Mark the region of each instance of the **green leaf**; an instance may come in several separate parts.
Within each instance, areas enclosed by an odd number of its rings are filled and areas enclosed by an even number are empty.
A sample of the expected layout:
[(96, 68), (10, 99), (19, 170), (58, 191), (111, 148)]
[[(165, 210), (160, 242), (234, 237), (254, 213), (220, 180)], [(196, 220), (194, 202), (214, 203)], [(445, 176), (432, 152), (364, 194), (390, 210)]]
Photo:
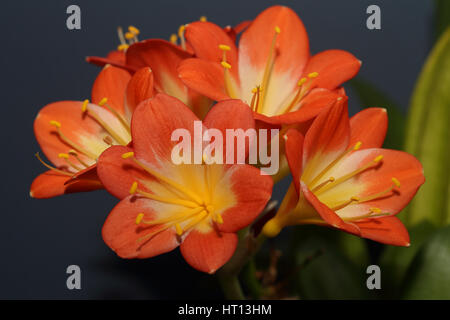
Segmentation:
[(359, 77), (352, 80), (350, 82), (360, 101), (363, 108), (374, 107), (382, 107), (387, 110), (389, 121), (388, 129), (384, 145), (385, 148), (396, 149), (401, 149), (403, 146), (405, 122), (406, 124), (406, 118), (400, 107), (387, 96), (370, 83), (364, 80)]
[(409, 229), (411, 243), (411, 247), (404, 247), (390, 246), (386, 247), (382, 253), (380, 260), (380, 266), (382, 271), (383, 293), (388, 298), (398, 298), (400, 293), (401, 285), (409, 267), (416, 254), (422, 246), (425, 241), (437, 230), (431, 223), (425, 221)]
[[(301, 226), (296, 232), (295, 245), (290, 252), (294, 252), (294, 262), (299, 268), (295, 278), (295, 287), (297, 292), (301, 299), (362, 299), (370, 297), (369, 292), (366, 286), (366, 271), (367, 265), (356, 265), (342, 252), (336, 239), (338, 235), (339, 231), (330, 230), (314, 226)], [(360, 240), (354, 237), (355, 241)]]
[(446, 0), (435, 0), (435, 34), (437, 39), (446, 30), (446, 28), (450, 26), (450, 1)]
[(413, 261), (405, 279), (404, 288), (404, 293), (403, 298), (408, 299), (450, 299), (450, 226), (441, 229), (430, 238), (424, 244), (417, 254)]
[(404, 215), (407, 225), (413, 225), (427, 219), (439, 227), (450, 223), (450, 212), (448, 202), (450, 175), (450, 149), (449, 145), (450, 137), (450, 92), (449, 88), (450, 78), (450, 28), (441, 37), (430, 53), (417, 81), (411, 102), (407, 123), (405, 146), (406, 151), (416, 156), (423, 164), (426, 182), (421, 188)]

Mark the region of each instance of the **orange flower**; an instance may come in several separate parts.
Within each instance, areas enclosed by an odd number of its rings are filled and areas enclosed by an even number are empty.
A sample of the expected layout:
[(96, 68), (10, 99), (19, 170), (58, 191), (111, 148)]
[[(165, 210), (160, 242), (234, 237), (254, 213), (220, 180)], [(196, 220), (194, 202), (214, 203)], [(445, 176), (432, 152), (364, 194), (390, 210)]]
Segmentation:
[(239, 98), (246, 102), (254, 110), (256, 119), (273, 124), (292, 124), (302, 122), (315, 117), (318, 113), (331, 105), (343, 92), (337, 89), (341, 83), (353, 77), (359, 70), (361, 62), (348, 52), (340, 50), (328, 50), (310, 57), (307, 33), (300, 19), (291, 9), (281, 6), (274, 6), (263, 11), (242, 34), (237, 48), (233, 41), (220, 27), (208, 22), (195, 22), (187, 25), (185, 33), (186, 40), (190, 43), (197, 58), (182, 61), (179, 68), (179, 75), (187, 86), (217, 101), (232, 98)]
[(107, 65), (99, 74), (93, 86), (92, 93), (92, 104), (87, 101), (62, 101), (53, 103), (46, 106), (38, 113), (34, 125), (34, 131), (38, 142), (47, 158), (52, 162), (53, 166), (45, 163), (37, 153), (38, 159), (50, 170), (36, 177), (31, 186), (30, 195), (36, 198), (48, 198), (72, 192), (87, 191), (103, 188), (96, 174), (96, 161), (100, 154), (111, 145), (126, 145), (131, 141), (130, 127), (131, 115), (139, 102), (149, 98), (153, 95), (153, 75), (149, 68), (140, 69), (132, 78), (127, 71)]
[[(120, 146), (111, 147), (101, 155), (98, 165), (98, 174), (106, 189), (121, 200), (108, 217), (102, 231), (104, 241), (122, 258), (149, 258), (172, 250), (180, 245), (181, 253), (191, 266), (203, 272), (213, 273), (225, 263), (234, 253), (237, 243), (236, 232), (250, 224), (264, 208), (271, 195), (273, 183), (271, 177), (262, 175), (259, 169), (245, 164), (228, 165), (212, 164), (185, 164), (175, 165), (171, 158), (172, 150), (179, 141), (172, 141), (171, 136), (175, 129), (186, 129), (194, 137), (194, 122), (199, 120), (189, 108), (175, 98), (162, 94), (157, 94), (154, 98), (141, 103), (134, 113), (132, 120), (132, 147)], [(204, 128), (215, 128), (225, 135), (225, 130), (239, 128), (246, 130), (254, 127), (254, 120), (251, 112), (246, 105), (237, 100), (229, 100), (217, 104), (207, 115), (203, 123)], [(233, 118), (228, 117), (231, 112)]]
[(293, 182), (284, 199), (276, 216), (265, 225), (263, 231), (268, 236), (275, 236), (285, 225), (312, 224), (330, 226), (366, 238), (387, 244), (409, 246), (408, 232), (399, 219), (394, 216), (409, 203), (424, 180), (423, 169), (418, 160), (405, 152), (385, 149), (381, 149), (387, 127), (387, 118), (385, 109), (373, 108), (367, 109), (357, 114), (349, 120), (347, 110), (347, 98), (337, 101), (335, 106), (321, 113), (314, 121), (304, 138), (296, 129), (289, 130), (284, 137), (286, 141), (286, 154), (293, 178)]

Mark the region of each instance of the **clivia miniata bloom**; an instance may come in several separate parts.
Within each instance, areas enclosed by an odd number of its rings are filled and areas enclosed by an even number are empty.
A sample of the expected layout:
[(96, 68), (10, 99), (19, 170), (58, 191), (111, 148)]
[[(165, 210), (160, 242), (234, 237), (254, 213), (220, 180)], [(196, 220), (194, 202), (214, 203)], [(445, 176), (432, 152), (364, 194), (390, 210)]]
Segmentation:
[[(114, 146), (106, 150), (99, 159), (97, 170), (102, 183), (109, 192), (122, 200), (109, 214), (102, 231), (104, 241), (122, 258), (148, 258), (170, 251), (179, 246), (186, 261), (193, 267), (204, 272), (213, 273), (225, 263), (234, 253), (237, 243), (237, 231), (249, 225), (264, 208), (271, 196), (273, 182), (269, 176), (262, 175), (259, 169), (246, 164), (223, 165), (219, 164), (174, 164), (171, 155), (174, 147), (179, 141), (172, 141), (171, 136), (176, 129), (184, 128), (194, 136), (194, 122), (200, 120), (189, 108), (177, 99), (164, 94), (157, 94), (154, 98), (142, 102), (136, 110), (132, 119), (132, 146)], [(204, 128), (213, 128), (219, 130), (224, 134), (226, 129), (241, 129), (246, 130), (254, 127), (254, 120), (248, 107), (239, 100), (231, 100), (218, 103), (206, 116), (203, 122)]]
[(281, 6), (274, 6), (263, 11), (242, 34), (238, 48), (232, 39), (219, 27), (209, 22), (195, 22), (186, 26), (185, 37), (192, 47), (196, 58), (184, 59), (178, 68), (180, 77), (187, 86), (216, 101), (232, 98), (239, 98), (246, 102), (254, 112), (255, 119), (272, 124), (294, 124), (314, 118), (319, 112), (334, 104), (335, 100), (344, 93), (338, 87), (344, 82), (353, 77), (359, 70), (361, 62), (348, 52), (340, 50), (329, 50), (310, 56), (308, 37), (303, 24), (296, 14), (291, 9)]
[(277, 214), (264, 226), (263, 231), (267, 236), (276, 236), (285, 225), (314, 224), (334, 227), (353, 234), (387, 244), (402, 246), (409, 246), (409, 236), (406, 229), (398, 218), (394, 216), (408, 204), (424, 181), (423, 168), (417, 159), (405, 152), (381, 148), (387, 129), (387, 115), (384, 109), (372, 108), (359, 112), (349, 120), (347, 110), (347, 99), (343, 98), (334, 106), (321, 113), (314, 121), (304, 138), (296, 129), (290, 129), (285, 135), (286, 154), (293, 178), (293, 182), (285, 197)]
[(96, 174), (96, 162), (101, 153), (112, 145), (127, 145), (131, 140), (130, 122), (132, 114), (138, 103), (153, 96), (153, 75), (149, 68), (140, 69), (132, 78), (127, 71), (107, 65), (99, 74), (92, 88), (92, 104), (89, 100), (81, 101), (63, 101), (52, 103), (42, 108), (35, 119), (34, 128), (35, 136), (45, 155), (53, 165), (45, 163), (37, 153), (38, 158), (49, 170), (36, 178), (33, 182), (30, 189), (30, 196), (37, 198), (48, 198), (72, 192), (87, 191), (103, 188)]

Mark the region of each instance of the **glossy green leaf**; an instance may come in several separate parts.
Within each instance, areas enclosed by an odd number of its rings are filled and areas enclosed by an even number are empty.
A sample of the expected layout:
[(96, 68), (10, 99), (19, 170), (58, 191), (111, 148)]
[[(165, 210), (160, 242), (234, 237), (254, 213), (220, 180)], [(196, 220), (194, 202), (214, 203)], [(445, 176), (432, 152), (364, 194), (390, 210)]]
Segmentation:
[(413, 225), (427, 219), (439, 227), (450, 222), (450, 214), (448, 202), (450, 175), (450, 92), (449, 88), (450, 80), (450, 28), (441, 37), (430, 54), (417, 81), (412, 98), (408, 116), (405, 146), (406, 151), (416, 156), (423, 164), (426, 181), (404, 215), (407, 225)]
[(356, 78), (349, 82), (357, 95), (363, 108), (374, 107), (381, 107), (387, 110), (389, 120), (388, 131), (385, 139), (384, 146), (385, 148), (396, 149), (401, 149), (403, 146), (406, 118), (400, 107), (387, 96), (370, 83), (360, 78)]
[(403, 298), (408, 299), (450, 299), (450, 226), (441, 229), (425, 242), (412, 262), (404, 283), (404, 293)]
[(436, 231), (436, 227), (429, 222), (425, 221), (409, 229), (409, 231), (411, 242), (411, 246), (407, 247), (387, 246), (382, 253), (380, 260), (380, 265), (382, 272), (383, 293), (386, 298), (399, 298), (401, 286), (407, 271), (416, 254), (429, 237)]
[(437, 39), (450, 25), (450, 1), (446, 0), (435, 0), (435, 33)]
[[(295, 281), (296, 292), (301, 299), (364, 299), (370, 297), (370, 293), (366, 286), (366, 280), (367, 276), (366, 272), (367, 264), (354, 264), (344, 253), (336, 240), (339, 232), (314, 226), (303, 226), (298, 228), (295, 244), (291, 252), (295, 253), (293, 258), (295, 265), (299, 268), (296, 274)], [(354, 237), (355, 241), (361, 240)]]

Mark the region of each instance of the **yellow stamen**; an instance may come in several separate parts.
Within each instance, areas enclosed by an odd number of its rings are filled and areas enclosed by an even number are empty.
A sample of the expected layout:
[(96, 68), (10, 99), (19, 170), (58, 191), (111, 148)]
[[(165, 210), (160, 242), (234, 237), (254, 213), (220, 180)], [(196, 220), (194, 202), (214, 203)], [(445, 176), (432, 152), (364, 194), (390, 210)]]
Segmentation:
[(353, 177), (373, 166), (378, 164), (383, 158), (383, 157), (384, 156), (380, 155), (375, 158), (375, 159), (363, 166), (337, 179), (333, 182), (324, 187), (316, 193), (316, 195), (320, 194), (341, 183), (344, 182)]
[(171, 34), (170, 39), (170, 41), (171, 43), (176, 45), (177, 44), (177, 40), (178, 38), (176, 34)]
[(225, 51), (229, 51), (231, 50), (230, 46), (223, 44), (219, 44), (219, 46), (218, 46), (220, 50)]
[(318, 185), (311, 190), (314, 193), (318, 191), (319, 189), (323, 187), (327, 184), (331, 182), (334, 182), (335, 180), (335, 178), (334, 177), (330, 177), (330, 178), (323, 182)]
[(183, 234), (183, 230), (180, 225), (180, 224), (177, 223), (175, 226), (176, 228), (176, 232), (178, 236), (181, 236)]
[(361, 200), (357, 197), (354, 196), (349, 199), (350, 200), (345, 201), (342, 203), (336, 206), (330, 208), (331, 210), (336, 211), (342, 209), (355, 202), (359, 202)]
[(131, 194), (135, 194), (137, 190), (138, 186), (138, 184), (135, 180), (131, 186), (129, 192)]
[(81, 159), (76, 151), (72, 149), (73, 150), (69, 150), (68, 153), (69, 154), (76, 158), (80, 164), (81, 163), (83, 166), (88, 167), (89, 167), (89, 165)]
[(223, 218), (222, 215), (218, 213), (217, 215), (216, 213), (216, 222), (219, 224), (223, 224), (224, 220), (223, 222)]
[(44, 162), (40, 156), (38, 152), (35, 155), (38, 160), (46, 167), (51, 170), (70, 177), (74, 174), (72, 174), (70, 173), (56, 168)]
[(298, 81), (297, 85), (300, 87), (305, 83), (307, 82), (307, 78), (304, 77), (302, 78)]
[(261, 98), (260, 101), (260, 105), (259, 103), (256, 107), (256, 112), (263, 112), (264, 108), (264, 103), (265, 95), (267, 94), (270, 77), (270, 75), (272, 71), (275, 60), (275, 54), (276, 44), (277, 38), (281, 31), (279, 27), (277, 25), (275, 28), (275, 32), (270, 48), (263, 76), (263, 78), (261, 86), (264, 91), (264, 93)]
[(129, 40), (134, 39), (135, 35), (134, 34), (130, 32), (126, 32), (125, 35), (125, 39)]
[(221, 64), (225, 69), (231, 69), (231, 65), (225, 61), (222, 61)]
[(193, 200), (199, 205), (202, 205), (204, 202), (199, 196), (194, 193), (178, 183), (162, 175), (158, 172), (152, 169), (151, 168), (135, 158), (133, 152), (130, 152), (122, 154), (122, 159), (132, 158), (134, 162), (144, 169), (148, 173), (161, 181), (162, 181), (169, 185), (188, 196)]
[(67, 164), (72, 167), (77, 171), (79, 171), (82, 169), (69, 160), (69, 154), (64, 153), (60, 153), (59, 152), (58, 157), (64, 159)]
[(311, 72), (313, 73), (309, 73), (308, 76), (308, 77), (312, 79), (312, 78), (316, 78), (319, 74), (318, 72)]
[(88, 157), (94, 160), (96, 160), (96, 155), (86, 150), (74, 142), (72, 141), (66, 136), (62, 133), (61, 128), (61, 124), (58, 122), (53, 120), (49, 122), (51, 123), (50, 124), (56, 127), (57, 132), (62, 141), (69, 145), (70, 146), (74, 149), (75, 149), (82, 153)]
[[(292, 111), (292, 110), (309, 92), (311, 88), (312, 82), (308, 80), (310, 80), (318, 76), (320, 74), (317, 72), (312, 72), (307, 75), (307, 76), (300, 79), (297, 84), (299, 87), (296, 94), (288, 106), (281, 111), (280, 114), (284, 114)], [(307, 82), (309, 83), (305, 86), (304, 86)]]
[(207, 21), (207, 17), (205, 16), (201, 16), (199, 20), (202, 22), (206, 22)]
[(397, 178), (393, 177), (392, 180), (392, 181), (396, 186), (396, 187), (400, 188), (401, 185), (399, 180)]
[(197, 208), (198, 204), (194, 202), (187, 200), (180, 199), (174, 198), (166, 198), (150, 193), (138, 189), (137, 188), (136, 193), (143, 196), (146, 198), (165, 203), (178, 205), (183, 206), (189, 208)]
[(181, 46), (183, 50), (186, 50), (186, 43), (185, 39), (184, 34), (186, 27), (185, 25), (181, 25), (178, 30), (178, 37), (179, 37), (181, 42)]
[[(358, 150), (361, 147), (362, 143), (363, 142), (358, 141), (353, 148), (351, 148), (347, 150), (334, 160), (324, 169), (313, 179), (309, 185), (313, 186), (315, 184), (332, 168), (338, 163), (347, 155), (351, 152), (354, 151)], [(331, 181), (334, 182), (334, 181), (335, 180)]]
[(102, 98), (98, 104), (99, 106), (103, 106), (107, 103), (108, 99), (105, 97), (103, 98)]
[[(84, 103), (83, 105), (82, 110), (88, 114), (94, 119), (119, 143), (120, 144), (125, 146), (129, 143), (126, 141), (119, 135), (101, 118), (94, 112), (90, 110), (89, 105), (84, 106)], [(104, 100), (102, 99), (101, 103)]]
[(82, 112), (85, 112), (87, 109), (87, 105), (89, 104), (89, 100), (87, 99), (83, 101), (82, 108)]
[(137, 216), (135, 221), (136, 225), (139, 225), (143, 219), (144, 218), (144, 214), (143, 213), (139, 213)]
[(129, 47), (129, 45), (127, 44), (121, 44), (117, 46), (117, 50), (120, 51), (126, 51)]
[(128, 31), (135, 35), (139, 35), (140, 34), (140, 30), (137, 28), (133, 26), (129, 26), (128, 29)]
[(117, 29), (117, 32), (119, 40), (122, 45), (125, 44), (126, 44), (126, 42), (123, 31), (122, 27), (119, 26)]

